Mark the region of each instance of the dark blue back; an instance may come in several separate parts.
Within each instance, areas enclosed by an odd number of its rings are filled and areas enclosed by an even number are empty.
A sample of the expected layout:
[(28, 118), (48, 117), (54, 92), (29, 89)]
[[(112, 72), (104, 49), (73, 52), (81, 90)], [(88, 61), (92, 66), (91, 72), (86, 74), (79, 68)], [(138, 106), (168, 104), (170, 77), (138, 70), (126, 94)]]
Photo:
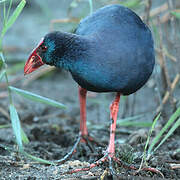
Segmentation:
[(76, 71), (71, 72), (74, 79), (83, 87), (90, 91), (103, 92), (120, 92), (126, 95), (130, 94), (136, 91), (144, 85), (150, 76), (153, 70), (155, 60), (154, 55), (153, 41), (151, 33), (149, 29), (135, 13), (129, 9), (119, 5), (111, 5), (100, 9), (91, 15), (81, 21), (76, 31), (76, 34), (83, 36), (89, 40), (90, 47), (89, 45), (88, 55), (83, 59), (78, 60), (75, 65)]

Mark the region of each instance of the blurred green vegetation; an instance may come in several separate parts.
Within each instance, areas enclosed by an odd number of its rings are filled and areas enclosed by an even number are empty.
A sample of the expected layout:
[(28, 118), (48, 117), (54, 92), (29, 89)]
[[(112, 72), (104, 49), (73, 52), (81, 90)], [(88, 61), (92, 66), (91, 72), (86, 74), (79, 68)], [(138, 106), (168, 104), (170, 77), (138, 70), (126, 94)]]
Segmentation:
[[(66, 107), (62, 104), (55, 101), (23, 90), (10, 86), (9, 85), (8, 75), (7, 73), (8, 69), (5, 58), (3, 52), (3, 47), (2, 42), (4, 37), (6, 33), (11, 27), (13, 25), (25, 6), (26, 2), (25, 0), (21, 0), (10, 16), (10, 9), (11, 11), (13, 1), (9, 0), (9, 2), (7, 1), (8, 5), (6, 5), (6, 1), (0, 1), (0, 3), (3, 3), (3, 27), (0, 33), (0, 62), (0, 80), (2, 80), (4, 76), (4, 79), (5, 77), (8, 92), (9, 100), (9, 109), (12, 128), (13, 131), (16, 139), (16, 142), (18, 146), (18, 151), (31, 158), (39, 162), (47, 164), (53, 164), (50, 162), (36, 157), (31, 155), (24, 151), (24, 147), (23, 144), (25, 144), (29, 143), (28, 137), (27, 137), (25, 133), (21, 127), (20, 119), (17, 111), (14, 105), (12, 97), (12, 93), (13, 91), (19, 94), (24, 97), (29, 99), (35, 102), (39, 102), (53, 106), (60, 108), (64, 108)], [(8, 71), (13, 72), (19, 68), (19, 63), (18, 66), (13, 67)], [(8, 126), (6, 125), (1, 125), (1, 128), (6, 127)]]

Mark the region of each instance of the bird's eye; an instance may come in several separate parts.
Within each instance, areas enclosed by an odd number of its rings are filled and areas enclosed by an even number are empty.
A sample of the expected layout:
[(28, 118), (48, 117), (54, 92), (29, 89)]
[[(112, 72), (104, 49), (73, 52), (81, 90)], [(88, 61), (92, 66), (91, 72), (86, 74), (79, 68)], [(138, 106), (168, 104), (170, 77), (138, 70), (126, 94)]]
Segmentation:
[(47, 50), (47, 46), (44, 45), (42, 46), (41, 47), (42, 52), (45, 52)]

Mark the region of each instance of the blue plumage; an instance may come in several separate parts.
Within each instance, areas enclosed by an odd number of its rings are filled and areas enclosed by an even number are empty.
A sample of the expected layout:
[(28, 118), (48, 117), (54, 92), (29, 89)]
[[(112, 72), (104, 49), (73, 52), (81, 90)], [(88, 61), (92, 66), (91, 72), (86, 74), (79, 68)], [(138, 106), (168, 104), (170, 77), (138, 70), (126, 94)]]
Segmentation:
[(41, 55), (44, 62), (58, 67), (62, 67), (70, 71), (75, 81), (82, 87), (90, 91), (101, 92), (120, 92), (125, 95), (133, 93), (143, 86), (150, 76), (153, 70), (155, 60), (154, 53), (153, 41), (151, 33), (149, 29), (135, 13), (129, 9), (119, 5), (111, 5), (100, 9), (91, 15), (82, 20), (77, 28), (75, 34), (58, 32), (51, 33), (45, 36), (44, 41), (44, 45), (51, 47), (55, 43), (55, 50), (50, 50), (51, 48), (49, 48), (45, 54)]

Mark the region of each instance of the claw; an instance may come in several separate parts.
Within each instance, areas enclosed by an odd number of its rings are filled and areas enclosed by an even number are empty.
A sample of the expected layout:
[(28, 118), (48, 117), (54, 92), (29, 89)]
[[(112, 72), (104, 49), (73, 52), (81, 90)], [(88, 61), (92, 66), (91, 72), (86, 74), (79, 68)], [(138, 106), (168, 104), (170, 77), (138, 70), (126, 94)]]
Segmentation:
[(105, 145), (101, 143), (100, 143), (90, 136), (82, 136), (80, 132), (79, 135), (75, 143), (70, 151), (70, 152), (67, 153), (64, 157), (60, 159), (55, 161), (55, 163), (61, 164), (65, 162), (72, 157), (73, 154), (75, 153), (78, 146), (81, 142), (86, 143), (89, 148), (93, 153), (94, 151), (94, 149), (92, 143), (93, 143), (99, 146), (105, 147)]
[[(134, 165), (130, 165), (124, 162), (123, 162), (119, 159), (115, 157), (115, 154), (113, 157), (108, 154), (107, 150), (106, 152), (102, 158), (91, 164), (87, 167), (80, 168), (69, 171), (67, 171), (64, 173), (62, 174), (71, 174), (83, 171), (88, 171), (93, 168), (97, 166), (101, 165), (107, 161), (108, 161), (109, 165), (109, 170), (111, 174), (111, 175), (118, 176), (118, 175), (114, 169), (112, 160), (113, 161), (117, 163), (122, 167), (127, 169), (138, 170), (138, 167)], [(145, 167), (140, 170), (142, 171), (148, 171), (159, 174), (164, 178), (164, 176), (158, 169), (150, 167)], [(104, 178), (105, 174), (107, 174), (107, 171), (104, 175), (104, 173), (100, 176)], [(135, 175), (140, 171), (137, 171), (133, 174)]]
[(76, 149), (81, 140), (81, 134), (79, 134), (78, 139), (77, 138), (76, 142), (72, 148), (71, 151), (66, 154), (62, 159), (55, 161), (55, 163), (61, 164), (68, 160), (70, 157), (71, 159), (71, 157), (76, 151)]

